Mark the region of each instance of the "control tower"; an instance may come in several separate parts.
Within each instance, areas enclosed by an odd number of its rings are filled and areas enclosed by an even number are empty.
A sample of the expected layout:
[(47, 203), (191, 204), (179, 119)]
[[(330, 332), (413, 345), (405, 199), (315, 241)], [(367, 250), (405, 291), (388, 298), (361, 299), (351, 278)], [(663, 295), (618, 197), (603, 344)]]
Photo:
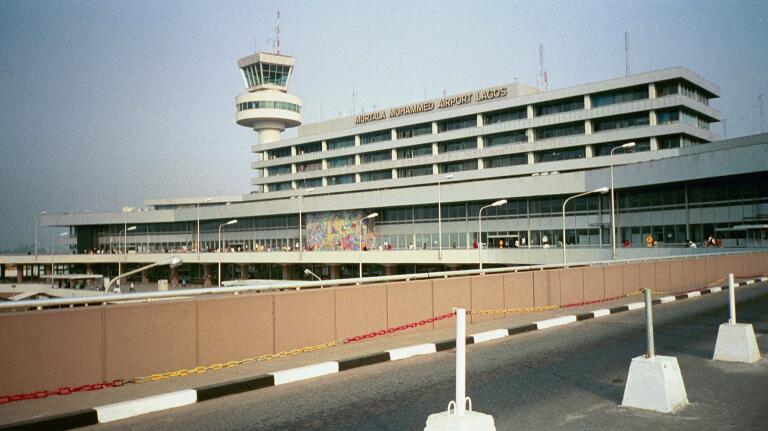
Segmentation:
[(264, 144), (280, 140), (281, 133), (285, 128), (299, 126), (302, 120), (301, 113), (302, 104), (299, 98), (287, 93), (287, 86), (293, 69), (295, 58), (288, 56), (260, 52), (253, 55), (239, 59), (238, 64), (244, 79), (247, 92), (236, 97), (236, 121), (239, 125), (249, 127), (259, 133), (259, 143)]

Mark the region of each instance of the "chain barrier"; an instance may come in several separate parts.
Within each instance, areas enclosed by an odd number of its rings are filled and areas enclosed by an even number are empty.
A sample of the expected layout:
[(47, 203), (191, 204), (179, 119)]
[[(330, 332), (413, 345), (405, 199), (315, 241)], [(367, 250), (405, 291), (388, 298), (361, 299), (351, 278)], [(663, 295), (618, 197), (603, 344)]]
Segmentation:
[(347, 338), (343, 341), (343, 345), (366, 340), (402, 331), (442, 320), (456, 316), (454, 311), (448, 313), (422, 320), (394, 327), (387, 328), (361, 335)]
[(553, 310), (561, 308), (561, 306), (553, 305), (549, 306), (528, 307), (518, 308), (499, 309), (479, 310), (468, 310), (466, 314), (473, 315), (491, 315), (495, 314), (516, 313), (526, 313), (546, 311)]
[(46, 398), (55, 395), (67, 395), (78, 392), (83, 392), (99, 390), (110, 387), (120, 387), (127, 383), (129, 383), (122, 379), (118, 379), (110, 381), (92, 384), (88, 384), (72, 387), (61, 387), (53, 391), (45, 390), (12, 395), (0, 396), (0, 404), (5, 404), (17, 401)]

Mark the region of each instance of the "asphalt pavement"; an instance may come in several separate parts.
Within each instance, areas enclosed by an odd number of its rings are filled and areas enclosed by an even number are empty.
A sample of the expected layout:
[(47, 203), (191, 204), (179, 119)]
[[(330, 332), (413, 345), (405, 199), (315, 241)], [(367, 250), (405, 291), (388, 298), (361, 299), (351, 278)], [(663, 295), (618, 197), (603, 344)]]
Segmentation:
[[(690, 300), (654, 306), (657, 355), (677, 356), (691, 404), (677, 413), (663, 414), (620, 407), (631, 358), (643, 354), (645, 347), (644, 310), (637, 310), (599, 319), (468, 346), (467, 394), (473, 401), (474, 409), (493, 416), (498, 430), (768, 430), (768, 362), (765, 358), (754, 364), (720, 363), (711, 360), (719, 324), (728, 320), (727, 293), (718, 293)], [(227, 397), (93, 427), (103, 430), (422, 430), (429, 414), (445, 410), (453, 395), (455, 351), (450, 351), (375, 365), (315, 379)], [(739, 323), (753, 323), (762, 355), (768, 351), (768, 287), (739, 289)]]

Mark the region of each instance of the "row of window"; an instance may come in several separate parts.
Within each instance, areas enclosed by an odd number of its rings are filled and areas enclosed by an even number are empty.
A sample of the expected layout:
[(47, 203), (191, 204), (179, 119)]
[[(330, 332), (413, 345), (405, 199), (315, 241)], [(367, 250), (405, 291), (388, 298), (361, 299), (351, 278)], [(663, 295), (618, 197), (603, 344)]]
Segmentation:
[(282, 86), (287, 85), (287, 81), (291, 70), (291, 66), (278, 65), (267, 63), (257, 63), (246, 66), (241, 69), (245, 77), (249, 87), (253, 87), (264, 84), (272, 84)]
[(287, 110), (299, 113), (301, 112), (301, 107), (298, 105), (290, 103), (277, 101), (252, 101), (248, 102), (244, 102), (237, 105), (238, 111), (241, 111), (255, 109), (278, 109)]

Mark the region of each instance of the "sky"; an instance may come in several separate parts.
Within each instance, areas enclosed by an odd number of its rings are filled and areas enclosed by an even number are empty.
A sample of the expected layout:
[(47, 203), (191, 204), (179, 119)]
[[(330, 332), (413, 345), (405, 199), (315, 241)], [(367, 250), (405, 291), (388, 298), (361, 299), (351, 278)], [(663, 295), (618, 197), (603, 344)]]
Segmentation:
[[(141, 207), (146, 198), (243, 194), (250, 192), (252, 146), (258, 134), (235, 123), (235, 97), (245, 90), (236, 60), (258, 51), (273, 52), (277, 10), (281, 10), (280, 53), (297, 57), (289, 92), (303, 99), (304, 124), (400, 104), (519, 81), (535, 87), (538, 73), (538, 47), (541, 43), (551, 90), (625, 75), (624, 33), (628, 31), (631, 74), (682, 65), (720, 86), (722, 97), (711, 102), (727, 120), (728, 138), (759, 133), (758, 94), (768, 95), (768, 3), (764, 1), (595, 1), (361, 1), (214, 1), (210, 0), (80, 1), (1, 0), (0, 5), (0, 250), (34, 247), (36, 214), (46, 212), (118, 211), (124, 206)], [(63, 229), (40, 229), (41, 248)], [(713, 132), (722, 134), (721, 125), (713, 125)]]

